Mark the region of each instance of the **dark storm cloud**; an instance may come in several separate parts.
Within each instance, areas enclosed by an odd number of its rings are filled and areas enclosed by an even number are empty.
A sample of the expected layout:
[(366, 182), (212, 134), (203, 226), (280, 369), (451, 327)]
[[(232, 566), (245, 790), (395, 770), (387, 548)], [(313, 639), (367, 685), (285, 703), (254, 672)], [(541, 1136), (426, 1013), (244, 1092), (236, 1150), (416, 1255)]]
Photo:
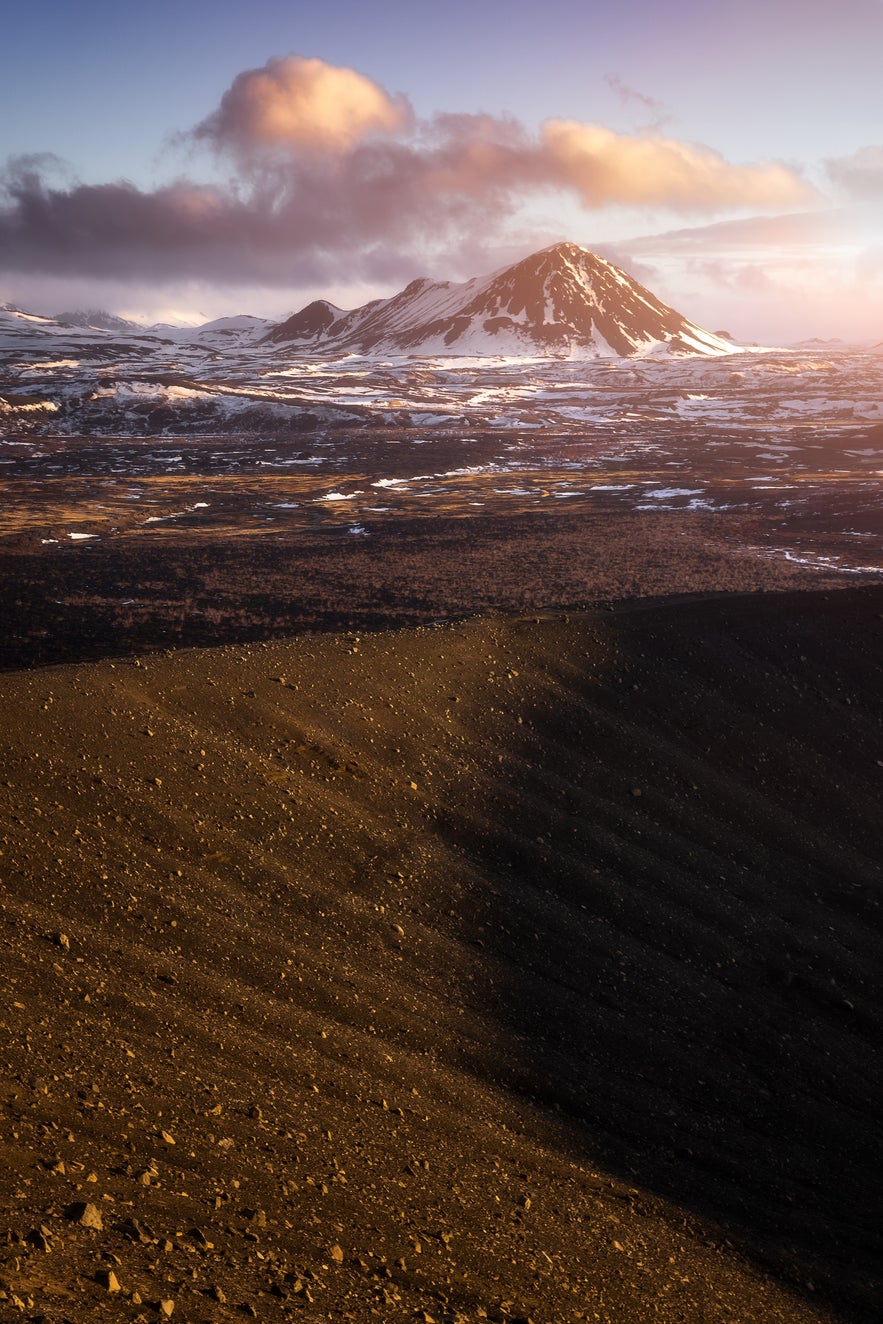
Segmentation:
[(13, 163), (0, 180), (0, 267), (9, 270), (139, 277), (216, 279), (274, 284), (323, 279), (346, 252), (349, 276), (392, 276), (411, 269), (404, 248), (420, 241), (432, 242), (469, 223), (477, 202), (472, 197), (436, 197), (426, 191), (424, 166), (408, 151), (391, 147), (350, 158), (344, 174), (304, 166), (241, 191), (180, 181), (153, 191), (143, 191), (126, 182), (57, 188), (36, 169)]
[(55, 178), (57, 162), (26, 159), (13, 160), (0, 175), (0, 269), (108, 276), (215, 279), (273, 284), (325, 279), (345, 257), (348, 277), (389, 278), (411, 272), (416, 253), (475, 234), (496, 234), (518, 204), (517, 187), (527, 179), (523, 156), (514, 146), (512, 125), (459, 115), (428, 126), (420, 142), (371, 141), (332, 159), (312, 153), (287, 160), (257, 161), (225, 187), (181, 180), (149, 192), (124, 181), (105, 184), (59, 183)]

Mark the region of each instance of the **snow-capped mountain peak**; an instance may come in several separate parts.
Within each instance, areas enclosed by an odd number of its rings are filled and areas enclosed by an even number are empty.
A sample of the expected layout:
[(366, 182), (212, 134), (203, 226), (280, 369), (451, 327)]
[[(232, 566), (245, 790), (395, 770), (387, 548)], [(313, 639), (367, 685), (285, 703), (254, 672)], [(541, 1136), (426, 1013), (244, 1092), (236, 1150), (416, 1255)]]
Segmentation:
[(347, 313), (322, 300), (314, 303), (272, 329), (266, 340), (288, 346), (341, 352), (434, 355), (531, 355), (578, 358), (639, 356), (659, 352), (712, 355), (734, 353), (733, 343), (690, 322), (613, 264), (575, 243), (565, 242), (548, 247), (492, 275), (458, 284), (418, 278), (388, 300), (378, 300)]

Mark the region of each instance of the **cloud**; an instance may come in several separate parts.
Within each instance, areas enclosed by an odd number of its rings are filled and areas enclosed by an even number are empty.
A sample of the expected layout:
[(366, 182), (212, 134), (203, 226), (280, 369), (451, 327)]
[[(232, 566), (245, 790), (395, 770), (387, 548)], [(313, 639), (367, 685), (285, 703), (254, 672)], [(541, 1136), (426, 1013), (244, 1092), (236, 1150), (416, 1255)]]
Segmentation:
[(430, 253), (441, 244), (457, 249), (465, 235), (481, 234), (492, 240), (516, 205), (513, 197), (497, 196), (492, 221), (484, 213), (497, 184), (481, 187), (474, 178), (449, 187), (445, 181), (454, 159), (448, 145), (425, 153), (402, 144), (366, 145), (331, 169), (325, 160), (308, 160), (254, 179), (248, 187), (196, 184), (184, 179), (147, 192), (125, 181), (96, 185), (82, 183), (59, 187), (31, 162), (14, 161), (0, 176), (0, 270), (166, 281), (201, 280), (286, 286), (340, 278), (343, 265), (349, 280), (389, 281), (418, 274)]
[(828, 175), (834, 183), (852, 197), (859, 200), (883, 199), (883, 146), (876, 145), (865, 147), (846, 157), (830, 159), (825, 163)]
[(645, 112), (650, 116), (650, 121), (642, 128), (657, 131), (671, 118), (663, 103), (627, 85), (617, 74), (610, 73), (605, 75), (603, 80), (615, 94), (623, 107), (630, 109), (636, 108)]
[(238, 75), (223, 96), (219, 107), (191, 131), (192, 139), (209, 142), (218, 151), (231, 150), (242, 159), (267, 149), (286, 149), (299, 152), (347, 153), (371, 134), (396, 134), (412, 125), (412, 112), (406, 97), (391, 97), (378, 83), (353, 69), (331, 65), (319, 59), (293, 56), (271, 59), (262, 68), (248, 70)]
[(654, 135), (618, 134), (600, 125), (550, 119), (535, 133), (509, 116), (447, 114), (415, 122), (408, 104), (358, 72), (291, 55), (237, 76), (213, 113), (182, 138), (212, 146), (232, 166), (228, 183), (206, 184), (184, 178), (144, 191), (125, 181), (89, 185), (58, 177), (57, 162), (27, 158), (11, 162), (0, 178), (0, 270), (168, 282), (185, 279), (282, 288), (340, 278), (344, 264), (348, 280), (391, 281), (423, 272), (439, 254), (450, 274), (468, 274), (457, 259), (475, 261), (511, 236), (508, 231), (534, 200), (569, 194), (587, 211), (611, 205), (657, 206), (700, 215), (731, 208), (782, 207), (811, 196), (803, 179), (782, 164), (733, 165), (709, 149)]
[(205, 267), (214, 248), (227, 248), (255, 238), (256, 215), (219, 188), (181, 181), (147, 193), (128, 183), (53, 187), (44, 174), (28, 161), (13, 160), (0, 179), (0, 197), (5, 195), (6, 205), (0, 212), (0, 263), (6, 269), (101, 275), (144, 275), (164, 270), (180, 276), (193, 263)]
[(680, 254), (699, 251), (724, 253), (747, 249), (774, 249), (789, 250), (811, 246), (839, 245), (855, 225), (855, 217), (850, 211), (830, 209), (764, 216), (753, 216), (712, 223), (696, 227), (686, 227), (628, 240), (629, 251), (651, 254)]
[(636, 104), (651, 112), (656, 116), (661, 115), (664, 109), (662, 103), (630, 87), (616, 74), (606, 74), (603, 81), (616, 93), (623, 105)]
[(730, 208), (768, 208), (810, 201), (815, 194), (792, 169), (780, 164), (732, 165), (711, 149), (657, 136), (641, 137), (618, 134), (603, 126), (563, 120), (549, 120), (542, 128), (544, 147), (566, 185), (574, 190), (588, 209), (611, 203), (666, 206), (674, 210), (712, 212)]
[(703, 260), (689, 262), (687, 269), (691, 275), (695, 275), (717, 288), (723, 288), (733, 292), (753, 294), (769, 294), (781, 288), (769, 271), (754, 263), (734, 263), (718, 260)]

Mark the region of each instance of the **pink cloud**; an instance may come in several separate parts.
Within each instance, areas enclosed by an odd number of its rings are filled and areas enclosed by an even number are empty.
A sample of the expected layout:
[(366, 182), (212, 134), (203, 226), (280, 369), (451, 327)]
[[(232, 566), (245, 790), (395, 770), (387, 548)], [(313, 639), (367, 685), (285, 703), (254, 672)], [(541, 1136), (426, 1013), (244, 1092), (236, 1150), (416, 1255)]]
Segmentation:
[(210, 142), (217, 149), (231, 149), (242, 157), (265, 148), (337, 154), (349, 152), (360, 142), (374, 134), (395, 134), (410, 126), (413, 117), (408, 101), (403, 96), (393, 97), (374, 80), (350, 68), (331, 65), (319, 59), (293, 56), (270, 59), (265, 66), (240, 73), (223, 96), (219, 108), (194, 128), (192, 137)]
[(711, 223), (696, 227), (687, 227), (632, 239), (628, 245), (630, 251), (660, 254), (675, 254), (691, 250), (725, 252), (737, 249), (777, 248), (788, 249), (838, 244), (854, 225), (854, 218), (851, 213), (830, 208), (778, 215), (753, 216)]
[(574, 190), (587, 208), (613, 203), (640, 205), (664, 205), (675, 210), (712, 212), (728, 208), (766, 209), (808, 202), (814, 197), (813, 191), (792, 169), (780, 164), (732, 165), (711, 149), (657, 136), (642, 137), (617, 134), (602, 125), (552, 119), (543, 125), (543, 146), (564, 182)]

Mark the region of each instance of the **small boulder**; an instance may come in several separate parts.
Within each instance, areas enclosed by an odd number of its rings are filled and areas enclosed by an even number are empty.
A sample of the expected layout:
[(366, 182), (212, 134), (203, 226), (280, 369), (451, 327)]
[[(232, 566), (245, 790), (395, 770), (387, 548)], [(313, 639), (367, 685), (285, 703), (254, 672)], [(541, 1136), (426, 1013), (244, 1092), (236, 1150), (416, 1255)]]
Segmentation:
[(97, 1231), (103, 1230), (103, 1221), (101, 1212), (98, 1206), (91, 1202), (76, 1202), (65, 1208), (65, 1216), (68, 1220)]

